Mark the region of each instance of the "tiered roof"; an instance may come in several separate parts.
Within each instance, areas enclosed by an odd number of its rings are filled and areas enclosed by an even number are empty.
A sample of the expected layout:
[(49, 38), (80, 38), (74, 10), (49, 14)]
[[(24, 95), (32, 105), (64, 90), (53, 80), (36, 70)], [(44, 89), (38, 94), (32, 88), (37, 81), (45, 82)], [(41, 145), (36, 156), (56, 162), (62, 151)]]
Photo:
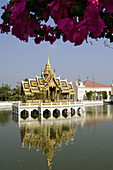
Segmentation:
[(39, 91), (38, 83), (37, 83), (36, 79), (29, 79), (28, 77), (28, 80), (31, 92), (34, 93), (38, 93)]
[(38, 77), (36, 74), (35, 79), (26, 78), (28, 79), (26, 81), (22, 81), (22, 87), (25, 94), (26, 95), (30, 95), (32, 94), (41, 92), (49, 83), (51, 81), (53, 81), (53, 85), (58, 87), (62, 92), (63, 93), (67, 93), (74, 94), (74, 90), (72, 82), (67, 82), (67, 79), (63, 80), (60, 79), (60, 77), (55, 77), (55, 73), (53, 71), (49, 62), (49, 56), (47, 59), (47, 63), (45, 67), (44, 72), (41, 73), (41, 77)]
[[(40, 77), (36, 76), (35, 79), (32, 79), (28, 78), (27, 81), (22, 81), (22, 84), (23, 90), (25, 94), (26, 95), (30, 95), (34, 93), (38, 93), (42, 91), (42, 89), (47, 85), (47, 81), (46, 83), (42, 77)], [(59, 88), (60, 90), (61, 88), (62, 93), (67, 93), (74, 94), (74, 90), (72, 82), (67, 82), (67, 80), (60, 80), (60, 78), (55, 78), (56, 83)]]

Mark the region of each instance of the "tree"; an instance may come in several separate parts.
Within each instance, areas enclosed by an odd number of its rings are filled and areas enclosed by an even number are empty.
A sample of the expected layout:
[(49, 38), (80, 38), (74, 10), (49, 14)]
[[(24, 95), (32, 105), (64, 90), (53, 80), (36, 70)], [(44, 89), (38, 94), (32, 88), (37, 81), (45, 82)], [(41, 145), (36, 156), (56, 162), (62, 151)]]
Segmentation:
[(90, 91), (91, 92), (86, 92), (86, 95), (88, 100), (92, 100), (92, 96), (94, 92)]
[[(96, 100), (94, 99), (98, 100), (107, 99), (107, 92), (105, 91), (100, 91), (94, 92), (96, 91), (89, 91), (91, 92), (86, 92), (86, 95), (88, 100), (93, 100), (91, 99)], [(96, 96), (96, 92), (98, 95), (99, 96)]]
[(11, 87), (7, 84), (4, 85), (3, 83), (2, 86), (0, 88), (0, 97), (2, 101), (6, 101), (9, 100), (9, 99), (11, 95)]
[(21, 94), (20, 96), (21, 91), (21, 87), (22, 86), (18, 85), (14, 88), (12, 89), (10, 88), (12, 87), (7, 84), (4, 85), (3, 83), (2, 86), (0, 88), (0, 100), (3, 101), (14, 101), (21, 100)]
[(20, 100), (21, 96), (20, 97), (21, 91), (21, 86), (19, 85), (17, 85), (16, 88), (13, 89), (13, 94), (14, 100)]
[[(3, 23), (0, 26), (1, 33), (6, 33), (10, 32), (14, 35), (21, 40), (28, 42), (28, 38), (30, 37), (34, 38), (35, 44), (39, 44), (42, 40), (49, 41), (51, 44), (62, 37), (64, 42), (68, 40), (75, 45), (81, 45), (85, 39), (87, 43), (87, 38), (90, 37), (94, 39), (101, 38), (108, 38), (113, 43), (113, 0), (10, 0), (8, 4), (1, 8), (5, 11), (1, 17), (3, 19)], [(56, 25), (54, 26), (47, 25), (47, 22), (51, 17)]]
[(100, 92), (102, 93), (103, 99), (107, 99), (107, 92), (105, 91)]

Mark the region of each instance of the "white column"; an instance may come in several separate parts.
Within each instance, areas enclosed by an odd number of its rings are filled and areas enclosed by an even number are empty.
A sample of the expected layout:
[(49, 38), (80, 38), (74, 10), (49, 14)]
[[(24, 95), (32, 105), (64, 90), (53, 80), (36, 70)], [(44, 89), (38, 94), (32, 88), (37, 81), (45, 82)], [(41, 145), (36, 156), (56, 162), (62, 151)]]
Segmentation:
[(77, 117), (77, 107), (75, 107), (75, 117)]
[(41, 105), (41, 125), (43, 128), (43, 113), (42, 102)]
[(69, 108), (68, 109), (70, 119), (71, 117), (71, 111), (70, 100), (69, 103)]
[(41, 103), (41, 107), (40, 105), (41, 109), (41, 121), (43, 121), (43, 113), (42, 102)]
[(60, 117), (62, 120), (62, 109), (61, 106), (62, 108), (62, 103), (60, 101)]
[(53, 112), (52, 105), (52, 101), (51, 103), (51, 109), (50, 109), (51, 111), (50, 115), (51, 113), (51, 120), (53, 120)]
[(31, 120), (31, 113), (30, 102), (29, 103), (29, 120)]

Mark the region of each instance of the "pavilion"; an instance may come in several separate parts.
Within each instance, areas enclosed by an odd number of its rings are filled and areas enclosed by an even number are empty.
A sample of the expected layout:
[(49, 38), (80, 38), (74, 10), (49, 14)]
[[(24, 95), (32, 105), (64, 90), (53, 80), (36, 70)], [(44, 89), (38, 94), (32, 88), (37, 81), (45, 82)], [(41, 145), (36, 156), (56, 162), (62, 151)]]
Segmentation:
[(61, 102), (72, 101), (72, 103), (75, 99), (75, 93), (74, 88), (72, 82), (67, 82), (67, 79), (63, 80), (60, 79), (60, 77), (56, 77), (55, 74), (56, 73), (52, 70), (51, 65), (49, 61), (49, 55), (47, 58), (47, 63), (43, 72), (41, 71), (41, 75), (39, 78), (36, 74), (34, 79), (27, 78), (26, 80), (22, 80), (21, 82), (21, 86), (22, 102)]

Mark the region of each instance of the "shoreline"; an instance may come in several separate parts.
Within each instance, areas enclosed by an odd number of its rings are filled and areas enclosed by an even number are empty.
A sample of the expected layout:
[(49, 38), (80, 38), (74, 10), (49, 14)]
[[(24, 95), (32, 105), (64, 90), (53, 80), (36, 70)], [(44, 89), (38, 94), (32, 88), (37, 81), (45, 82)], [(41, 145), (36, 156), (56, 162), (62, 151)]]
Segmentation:
[(89, 106), (102, 105), (104, 104), (104, 101), (83, 101), (83, 102), (85, 106)]
[(0, 109), (12, 109), (13, 102), (14, 103), (18, 102), (17, 103), (19, 102), (17, 101), (4, 101), (6, 102), (2, 101), (4, 102), (0, 102)]

